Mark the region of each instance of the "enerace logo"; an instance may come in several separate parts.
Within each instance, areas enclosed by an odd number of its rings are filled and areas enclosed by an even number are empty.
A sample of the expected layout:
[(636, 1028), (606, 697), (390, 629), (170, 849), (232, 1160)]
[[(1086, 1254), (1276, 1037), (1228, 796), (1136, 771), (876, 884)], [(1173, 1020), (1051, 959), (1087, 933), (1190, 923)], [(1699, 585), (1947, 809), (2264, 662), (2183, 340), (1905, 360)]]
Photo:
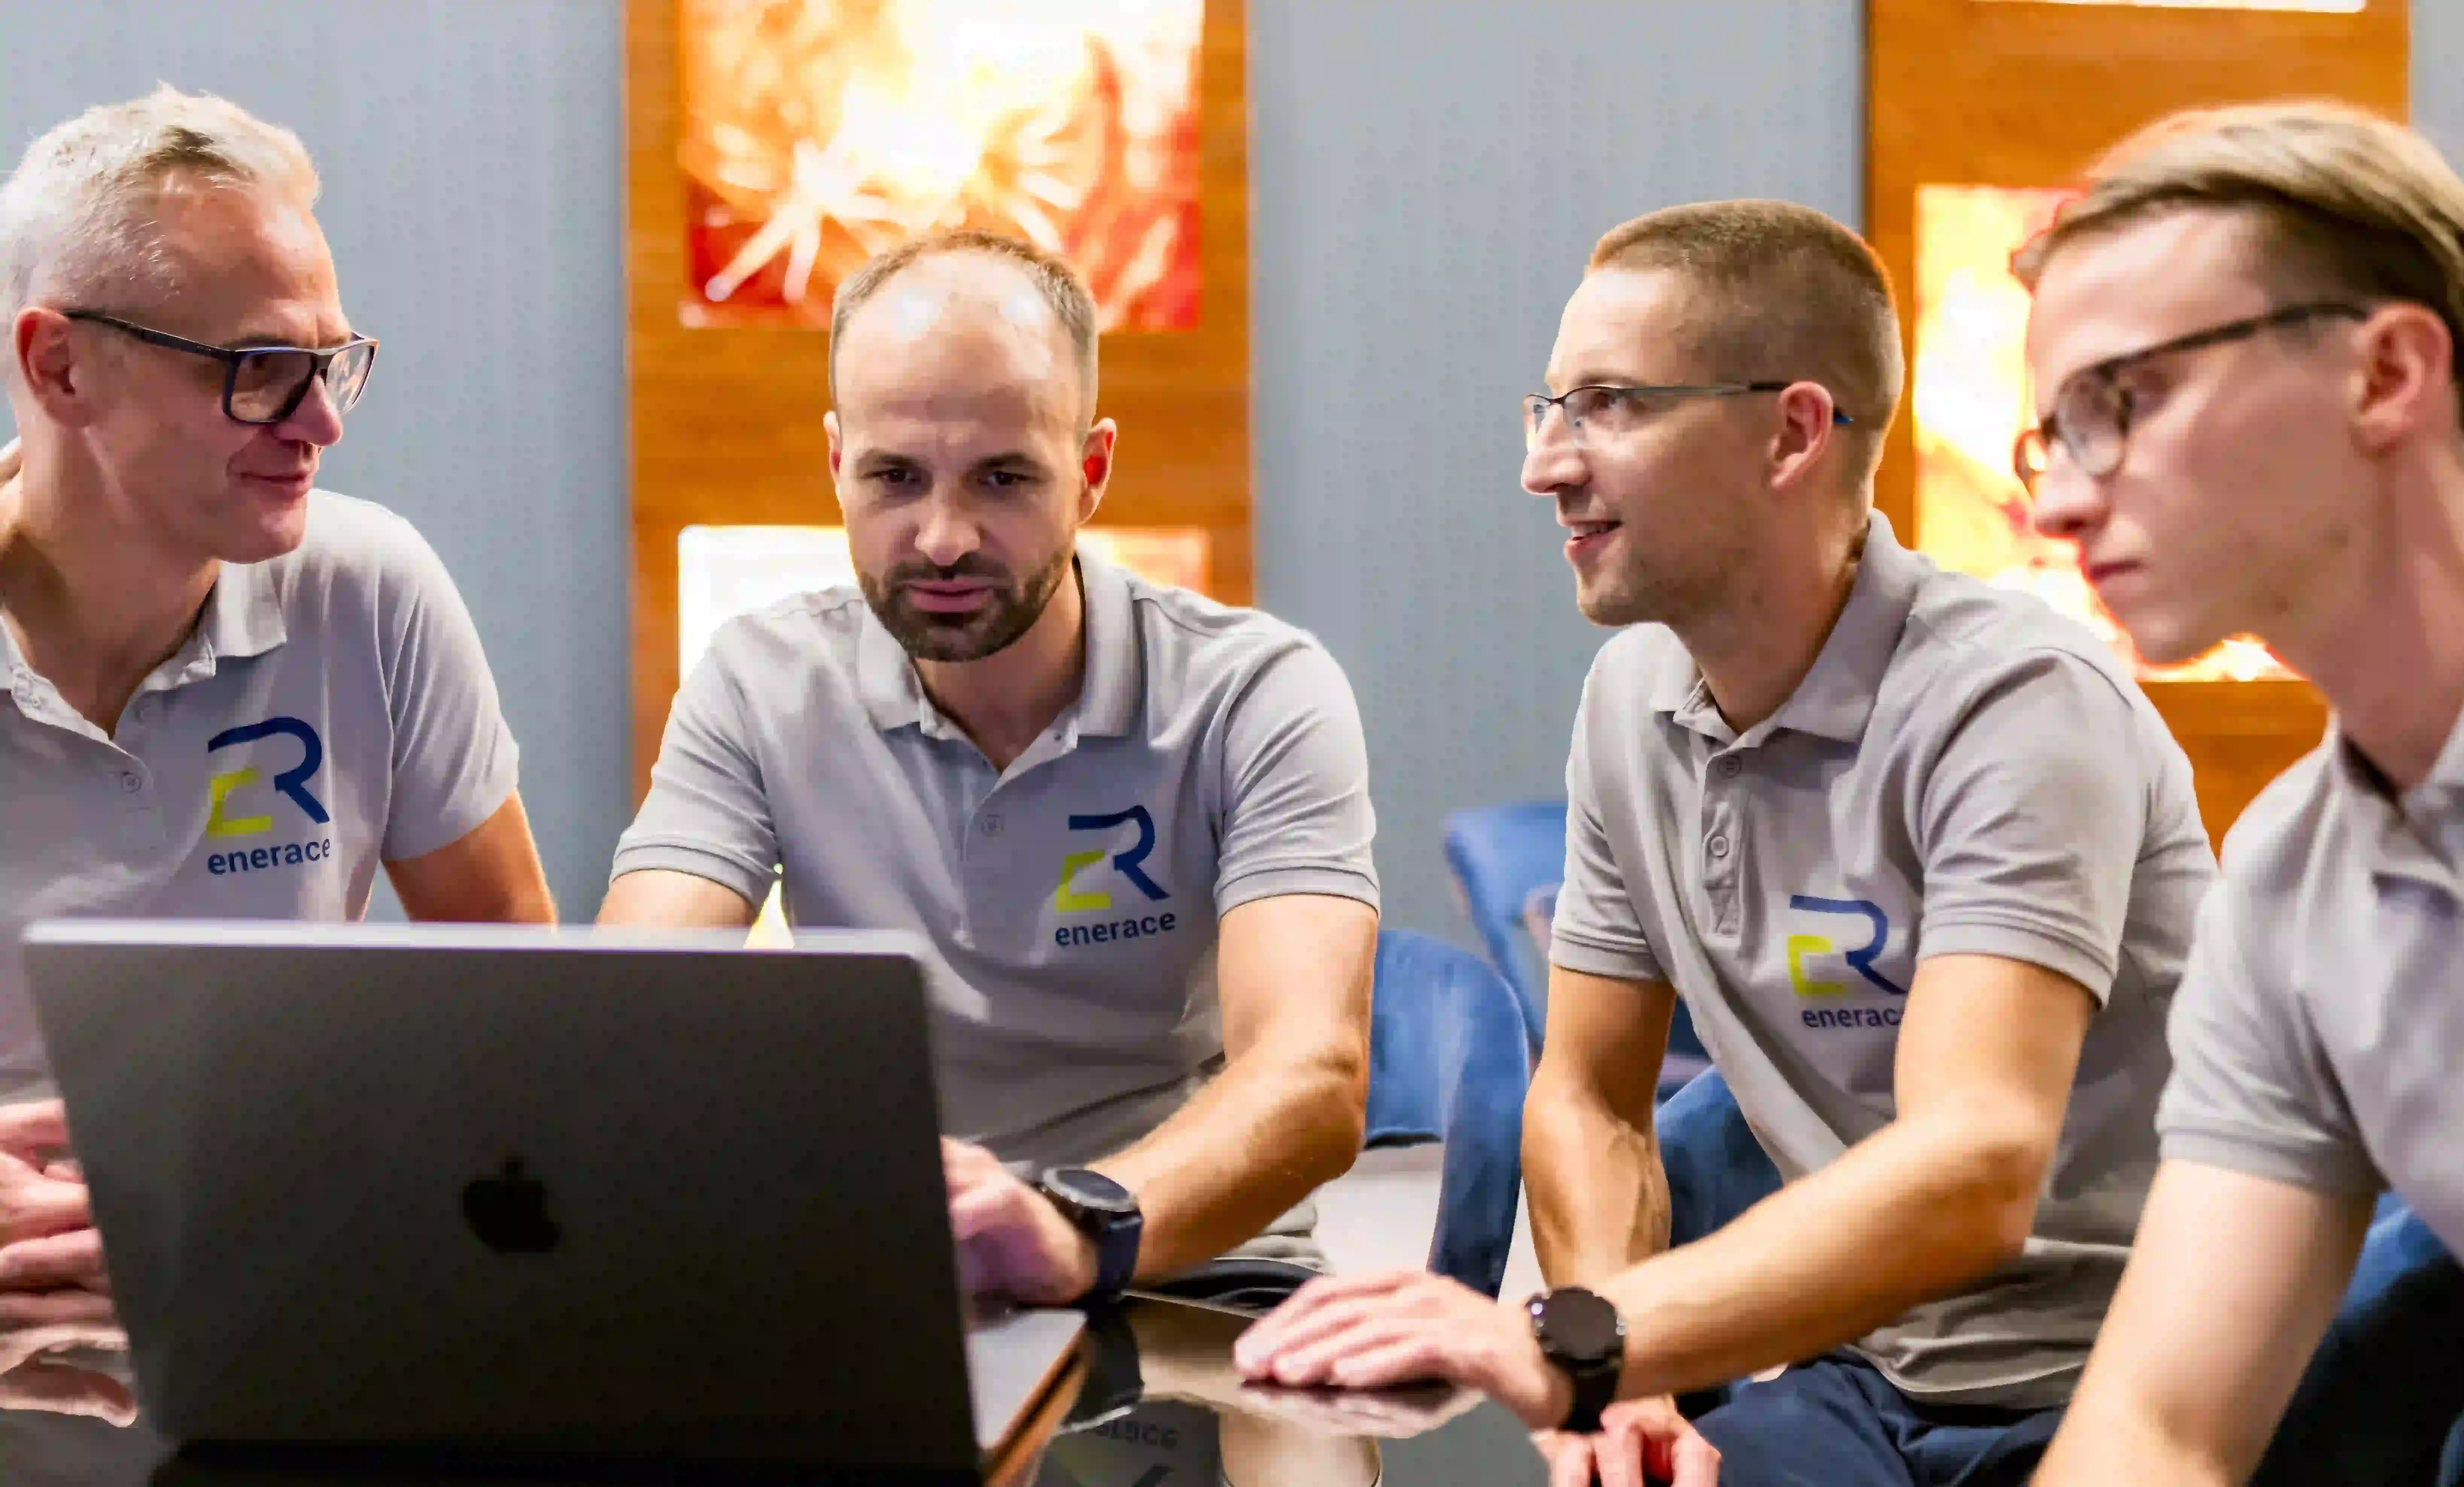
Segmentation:
[[(258, 766), (249, 766), (213, 774), (208, 781), (209, 811), (205, 834), (209, 838), (241, 838), (271, 833), (277, 828), (275, 813), (242, 814), (251, 810), (270, 811), (275, 803), (255, 795), (254, 788), (266, 783), (275, 797), (319, 828), (331, 826), (330, 814), (308, 785), (323, 767), (324, 748), (315, 728), (297, 718), (279, 717), (223, 731), (208, 741), (208, 755), (273, 740), (289, 740), (298, 744), (298, 762), (266, 781)], [(260, 846), (211, 854), (207, 862), (209, 875), (220, 876), (298, 866), (327, 860), (333, 852), (331, 838), (314, 835), (306, 841)]]
[[(1153, 818), (1144, 807), (1134, 806), (1126, 810), (1102, 814), (1073, 814), (1067, 820), (1070, 832), (1116, 832), (1124, 824), (1136, 827), (1135, 841), (1124, 851), (1106, 848), (1066, 854), (1052, 901), (1055, 912), (1067, 916), (1108, 914), (1115, 910), (1115, 895), (1099, 867), (1109, 862), (1110, 874), (1152, 903), (1169, 902), (1171, 893), (1146, 871), (1144, 865), (1158, 842)], [(1143, 938), (1172, 932), (1177, 925), (1177, 915), (1166, 910), (1090, 924), (1063, 925), (1055, 930), (1055, 944), (1066, 948)]]
[[(1792, 932), (1785, 943), (1792, 988), (1799, 999), (1841, 998), (1861, 988), (1843, 981), (1818, 979), (1806, 964), (1809, 957), (1837, 955), (1845, 966), (1872, 988), (1903, 1001), (1907, 993), (1874, 965), (1888, 946), (1891, 926), (1885, 911), (1867, 899), (1834, 899), (1798, 894), (1790, 898), (1790, 910), (1798, 915), (1832, 916), (1862, 920), (1866, 933), (1863, 943), (1845, 947), (1826, 934)], [(1811, 1029), (1897, 1027), (1902, 1019), (1900, 1006), (1801, 1009), (1802, 1024)]]

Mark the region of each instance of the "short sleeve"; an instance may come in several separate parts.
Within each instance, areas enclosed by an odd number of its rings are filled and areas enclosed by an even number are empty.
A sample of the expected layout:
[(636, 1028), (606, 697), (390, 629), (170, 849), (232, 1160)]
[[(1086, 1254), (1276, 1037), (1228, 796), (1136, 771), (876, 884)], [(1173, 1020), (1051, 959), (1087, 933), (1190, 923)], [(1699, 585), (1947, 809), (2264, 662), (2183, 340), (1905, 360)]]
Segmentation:
[(392, 789), (381, 855), (387, 862), (412, 860), (454, 844), (492, 817), (516, 793), (518, 755), (474, 623), (440, 558), (407, 522), (388, 519), (378, 613), (391, 736)]
[(2102, 1004), (2117, 974), (2135, 872), (2149, 819), (2151, 788), (2137, 717), (2116, 683), (2081, 657), (2047, 650), (2023, 657), (1969, 699), (1947, 741), (1927, 763), (1918, 809), (1924, 889), (1919, 960), (1947, 954), (1991, 954), (2043, 966), (2080, 983)]
[(2163, 1156), (2336, 1194), (2369, 1194), (2385, 1187), (2336, 1079), (2311, 1034), (2307, 1016), (2290, 987), (2262, 987), (2251, 969), (2237, 921), (2249, 917), (2230, 884), (2211, 893), (2203, 905), (2190, 956), (2170, 1014), (2168, 1037), (2174, 1067), (2156, 1117)]
[[(1614, 811), (1630, 816), (1633, 803), (1632, 762), (1619, 756), (1614, 741), (1603, 750), (1595, 743), (1604, 726), (1601, 667), (1607, 660), (1595, 664), (1578, 708), (1567, 767), (1568, 816), (1564, 881), (1556, 899), (1549, 955), (1551, 964), (1570, 970), (1619, 980), (1664, 981), (1667, 975), (1647, 941), (1608, 825)], [(1606, 735), (1614, 740), (1618, 731), (1609, 727)]]
[(1349, 680), (1331, 655), (1311, 642), (1295, 646), (1268, 661), (1235, 700), (1226, 721), (1223, 758), (1225, 809), (1219, 855), (1215, 900), (1219, 916), (1245, 902), (1291, 894), (1350, 898), (1377, 908), (1380, 889), (1372, 855), (1375, 827), (1364, 733)]
[(725, 657), (726, 629), (692, 673), (675, 699), (653, 769), (649, 791), (633, 824), (621, 837), (611, 866), (611, 879), (645, 870), (675, 870), (717, 882), (757, 906), (765, 900), (780, 870), (780, 851), (742, 691)]

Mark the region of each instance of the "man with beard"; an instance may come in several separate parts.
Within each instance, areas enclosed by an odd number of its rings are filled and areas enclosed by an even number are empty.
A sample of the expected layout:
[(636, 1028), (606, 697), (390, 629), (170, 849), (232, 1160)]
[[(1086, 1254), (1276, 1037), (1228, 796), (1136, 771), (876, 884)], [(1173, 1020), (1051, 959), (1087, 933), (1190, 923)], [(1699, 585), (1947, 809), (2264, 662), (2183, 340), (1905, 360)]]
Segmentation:
[(642, 813), (619, 845), (602, 923), (747, 927), (776, 879), (795, 926), (908, 929), (934, 944), (933, 1016), (954, 1228), (970, 1290), (1055, 1305), (1180, 1274), (1225, 1254), (1311, 1262), (1309, 1193), (1349, 1167), (1363, 1131), (1377, 892), (1364, 741), (1347, 678), (1312, 637), (1265, 616), (1149, 584), (1073, 549), (1112, 472), (1117, 428), (1097, 417), (1094, 304), (1067, 266), (1017, 241), (970, 232), (922, 239), (877, 257), (843, 285), (834, 303), (829, 459), (861, 587), (802, 596), (728, 624), (678, 695)]

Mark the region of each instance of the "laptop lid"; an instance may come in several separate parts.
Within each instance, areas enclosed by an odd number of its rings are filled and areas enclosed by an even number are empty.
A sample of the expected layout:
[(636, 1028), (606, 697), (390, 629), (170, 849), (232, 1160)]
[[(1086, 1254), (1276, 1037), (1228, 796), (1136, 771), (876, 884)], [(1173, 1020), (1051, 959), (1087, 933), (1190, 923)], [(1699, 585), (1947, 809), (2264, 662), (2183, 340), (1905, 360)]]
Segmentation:
[(883, 933), (812, 935), (781, 951), (582, 930), (81, 921), (33, 926), (23, 947), (33, 996), (88, 1177), (143, 1398), (157, 1429), (178, 1439), (469, 1442), (561, 1453), (974, 1467), (979, 1456), (936, 1136), (919, 943)]

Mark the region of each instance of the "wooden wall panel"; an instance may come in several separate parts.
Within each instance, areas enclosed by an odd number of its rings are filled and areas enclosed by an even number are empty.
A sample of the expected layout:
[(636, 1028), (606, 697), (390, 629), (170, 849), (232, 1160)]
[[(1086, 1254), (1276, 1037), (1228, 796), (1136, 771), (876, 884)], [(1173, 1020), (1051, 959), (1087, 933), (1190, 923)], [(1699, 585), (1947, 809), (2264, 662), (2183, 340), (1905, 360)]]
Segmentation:
[[(2144, 6), (1994, 3), (1991, 0), (1868, 0), (1868, 122), (1867, 233), (1904, 295), (1916, 281), (1916, 189), (1930, 183), (2057, 188), (2074, 182), (2098, 154), (2134, 130), (2179, 108), (2300, 96), (2341, 98), (2405, 118), (2409, 101), (2409, 29), (2407, 0), (2371, 0), (2355, 13), (2167, 9)], [(2147, 688), (2193, 761), (2205, 821), (2217, 841), (2257, 789), (2319, 739), (2325, 711), (2314, 689), (2302, 683), (2170, 682)], [(1889, 438), (1877, 501), (1902, 532), (1916, 533), (1914, 419), (1904, 408)], [(1903, 303), (1903, 336), (1913, 364), (1917, 306)]]
[[(677, 317), (684, 267), (684, 188), (676, 158), (679, 105), (677, 0), (627, 0), (627, 246), (632, 517), (632, 752), (636, 799), (643, 793), (677, 680), (676, 536), (693, 523), (837, 524), (840, 518), (826, 471), (827, 335), (796, 328), (684, 327)], [(1247, 142), (1244, 6), (1238, 0), (1208, 0), (1201, 46), (1200, 323), (1190, 331), (1109, 335), (1102, 344), (1101, 411), (1121, 425), (1120, 461), (1099, 522), (1109, 524), (1204, 527), (1210, 535), (1211, 593), (1233, 604), (1251, 598)]]

